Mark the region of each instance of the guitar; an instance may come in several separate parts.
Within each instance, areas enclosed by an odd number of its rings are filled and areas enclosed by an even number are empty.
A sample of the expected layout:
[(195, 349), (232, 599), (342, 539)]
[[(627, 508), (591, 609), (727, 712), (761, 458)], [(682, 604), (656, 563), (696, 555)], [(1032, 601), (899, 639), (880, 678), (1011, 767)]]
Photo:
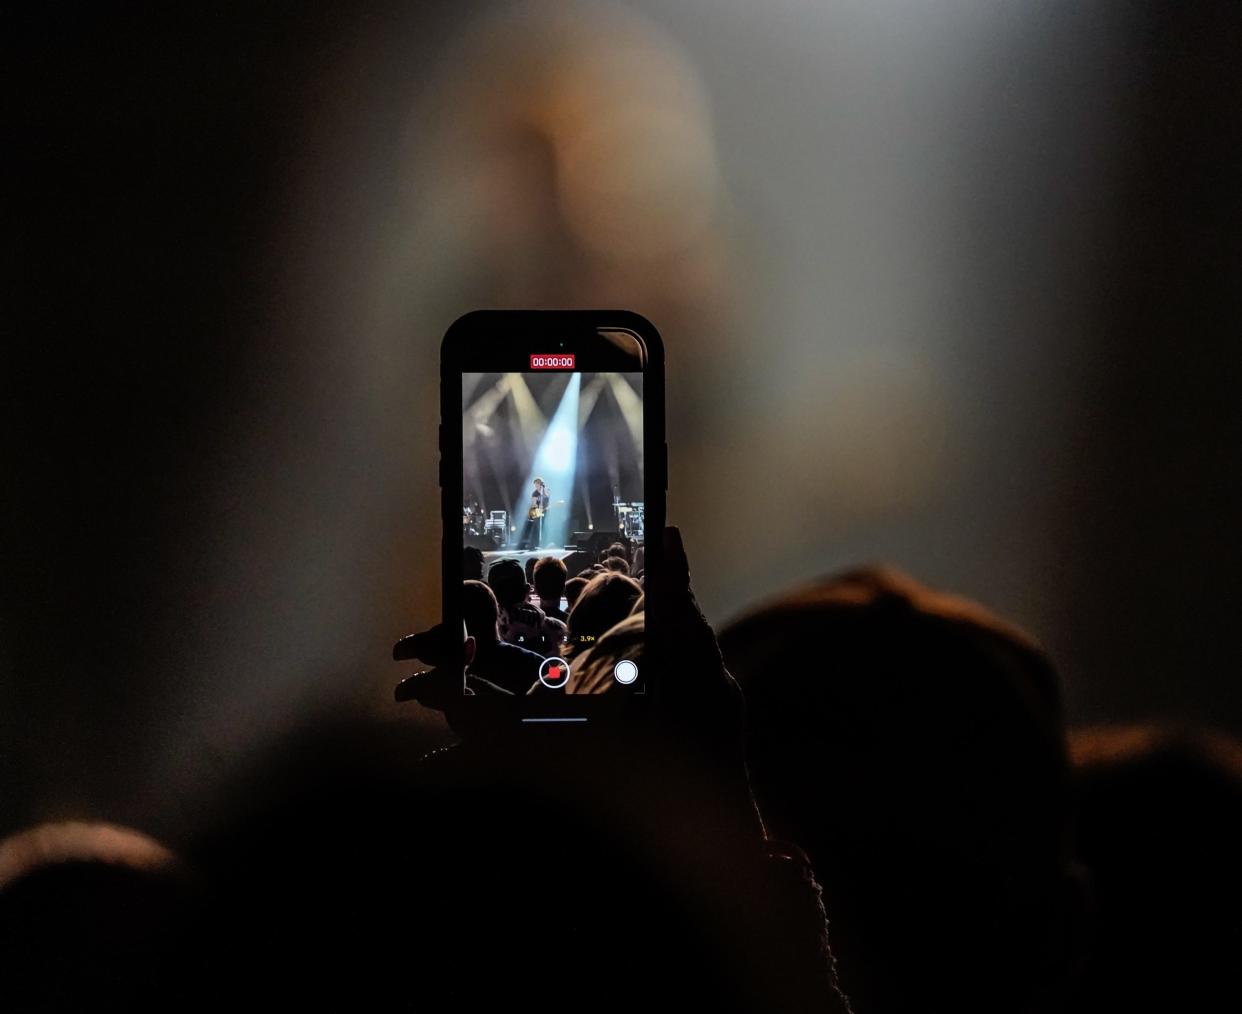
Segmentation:
[(542, 505), (548, 501), (548, 493), (545, 487), (542, 495), (537, 492), (532, 496), (530, 506), (528, 512), (528, 520), (533, 521), (540, 519), (546, 514), (546, 507)]

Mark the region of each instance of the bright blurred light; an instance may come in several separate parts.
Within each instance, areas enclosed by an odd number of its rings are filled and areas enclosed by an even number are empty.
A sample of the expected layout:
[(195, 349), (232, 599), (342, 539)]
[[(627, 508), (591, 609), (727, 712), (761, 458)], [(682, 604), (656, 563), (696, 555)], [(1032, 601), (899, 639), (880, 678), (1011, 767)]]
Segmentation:
[(581, 374), (574, 373), (569, 376), (568, 383), (555, 411), (547, 425), (537, 449), (522, 492), (523, 500), (514, 506), (515, 516), (526, 517), (529, 506), (528, 500), (536, 476), (541, 477), (550, 496), (564, 498), (551, 502), (559, 505), (547, 511), (543, 521), (541, 544), (545, 546), (563, 545), (570, 519), (564, 505), (570, 498), (575, 479), (578, 444)]
[[(695, 274), (713, 274), (703, 255), (719, 246), (722, 213), (728, 209), (706, 89), (685, 48), (656, 21), (628, 7), (611, 3), (548, 4), (539, 0), (504, 6), (465, 31), (445, 73), (443, 105), (456, 111), (442, 138), (444, 207), (475, 207), (471, 220), (486, 225), (476, 239), (483, 253), (511, 276), (548, 270), (562, 283), (565, 259), (555, 253), (542, 263), (531, 250), (563, 248), (580, 268), (577, 286), (602, 285), (603, 292), (582, 296), (586, 306), (614, 293), (620, 280), (664, 291), (671, 285), (668, 258), (684, 258)], [(518, 290), (529, 297), (529, 281)]]
[(567, 426), (554, 424), (547, 437), (543, 451), (548, 467), (547, 471), (554, 471), (567, 472), (573, 464), (573, 455), (576, 448), (576, 432)]

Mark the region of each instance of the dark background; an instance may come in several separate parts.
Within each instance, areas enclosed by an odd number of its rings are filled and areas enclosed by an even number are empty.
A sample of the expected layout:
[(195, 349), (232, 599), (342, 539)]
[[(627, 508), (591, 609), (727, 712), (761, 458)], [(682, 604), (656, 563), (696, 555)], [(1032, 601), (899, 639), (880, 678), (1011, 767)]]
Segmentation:
[(1242, 21), (1237, 4), (753, 4), (697, 2), (619, 6), (197, 4), (6, 14), (6, 163), (13, 171), (5, 237), (3, 597), (0, 632), (0, 832), (41, 818), (94, 815), (173, 834), (209, 787), (299, 722), (341, 708), (410, 726), (412, 745), (445, 735), (426, 713), (394, 713), (389, 643), (437, 617), (436, 346), (447, 324), (474, 306), (628, 306), (652, 317), (669, 347), (670, 519), (684, 527), (702, 603), (717, 623), (792, 582), (862, 559), (886, 558), (926, 580), (981, 599), (1039, 635), (1063, 670), (1075, 721), (1180, 716), (1242, 733), (1239, 637), (1239, 163)]

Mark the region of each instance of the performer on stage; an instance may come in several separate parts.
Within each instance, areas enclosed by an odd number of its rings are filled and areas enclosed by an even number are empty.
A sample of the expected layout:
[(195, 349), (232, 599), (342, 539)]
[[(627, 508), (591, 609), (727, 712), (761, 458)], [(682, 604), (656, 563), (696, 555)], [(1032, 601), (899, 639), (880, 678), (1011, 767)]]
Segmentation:
[(519, 546), (519, 550), (527, 550), (540, 547), (543, 540), (543, 522), (550, 500), (550, 491), (545, 485), (541, 478), (535, 477), (528, 515)]

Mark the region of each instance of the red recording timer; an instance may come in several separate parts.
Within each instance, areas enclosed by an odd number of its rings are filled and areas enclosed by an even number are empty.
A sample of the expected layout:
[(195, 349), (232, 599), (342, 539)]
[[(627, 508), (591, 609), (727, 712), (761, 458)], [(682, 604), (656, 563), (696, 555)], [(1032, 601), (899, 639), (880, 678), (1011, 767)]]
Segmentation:
[(535, 370), (573, 370), (575, 366), (575, 354), (531, 354), (530, 359), (530, 369)]

